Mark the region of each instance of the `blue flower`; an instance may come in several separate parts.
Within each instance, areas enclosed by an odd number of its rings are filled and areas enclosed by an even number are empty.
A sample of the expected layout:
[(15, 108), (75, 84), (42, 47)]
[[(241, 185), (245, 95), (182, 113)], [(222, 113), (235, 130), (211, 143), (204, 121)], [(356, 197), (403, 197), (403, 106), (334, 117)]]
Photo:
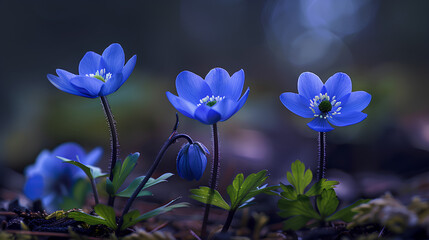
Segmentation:
[(77, 167), (63, 162), (56, 157), (59, 156), (70, 159), (74, 159), (78, 158), (81, 163), (88, 165), (94, 165), (100, 158), (102, 154), (102, 149), (99, 147), (86, 154), (80, 145), (73, 143), (65, 143), (60, 145), (51, 152), (44, 150), (39, 154), (34, 164), (26, 168), (25, 172), (26, 178), (26, 182), (24, 188), (25, 195), (32, 201), (40, 199), (45, 207), (49, 211), (54, 211), (60, 209), (63, 202), (64, 197), (72, 197), (72, 190), (76, 182), (81, 179), (85, 179), (86, 177), (85, 173)]
[(299, 76), (298, 83), (298, 90), (299, 94), (287, 92), (280, 95), (280, 100), (289, 110), (298, 115), (305, 118), (315, 118), (307, 125), (312, 129), (319, 132), (327, 132), (333, 130), (329, 123), (338, 126), (346, 126), (358, 123), (365, 119), (367, 114), (360, 112), (367, 107), (371, 100), (371, 95), (366, 92), (362, 91), (351, 92), (352, 86), (350, 77), (344, 73), (337, 73), (331, 76), (324, 85), (318, 76), (309, 72), (304, 72)]
[(46, 76), (52, 84), (59, 89), (65, 92), (72, 94), (89, 98), (95, 98), (101, 96), (105, 96), (117, 91), (128, 78), (133, 70), (136, 62), (136, 55), (133, 56), (124, 66), (125, 60), (124, 52), (120, 44), (114, 43), (105, 49), (101, 56), (96, 53), (91, 51), (86, 53), (80, 62), (79, 67), (79, 75), (76, 75), (61, 69), (56, 69), (57, 76), (50, 74)]
[(240, 99), (244, 83), (244, 71), (240, 70), (231, 76), (223, 68), (215, 68), (210, 71), (204, 79), (197, 75), (188, 71), (184, 71), (179, 74), (176, 79), (176, 86), (179, 97), (169, 92), (166, 93), (169, 100), (174, 107), (181, 113), (190, 118), (195, 119), (205, 124), (213, 124), (219, 121), (225, 121), (237, 112), (243, 106), (247, 99), (249, 92), (249, 88)]
[(209, 153), (206, 147), (202, 143), (196, 142), (192, 144), (188, 143), (184, 145), (178, 154), (176, 163), (177, 167), (178, 174), (180, 177), (190, 181), (194, 180), (199, 180), (202, 176), (207, 164), (207, 159), (205, 154)]

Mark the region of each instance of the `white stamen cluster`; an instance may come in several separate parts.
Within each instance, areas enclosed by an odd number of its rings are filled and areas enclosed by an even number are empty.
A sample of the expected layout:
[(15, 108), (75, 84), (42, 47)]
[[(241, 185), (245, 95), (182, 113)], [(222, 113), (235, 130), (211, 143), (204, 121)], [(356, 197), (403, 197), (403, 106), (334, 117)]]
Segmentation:
[(95, 74), (87, 74), (85, 75), (89, 77), (93, 77), (99, 79), (100, 79), (100, 76), (104, 81), (104, 82), (108, 81), (112, 76), (112, 74), (110, 72), (106, 74), (106, 70), (104, 68), (100, 70), (97, 70)]
[(222, 96), (216, 96), (216, 98), (213, 94), (210, 98), (207, 94), (207, 96), (199, 100), (199, 104), (198, 102), (197, 107), (198, 107), (203, 104), (209, 105), (210, 107), (209, 103), (211, 103), (211, 107), (212, 106), (218, 102), (223, 101), (221, 100), (225, 99), (225, 96), (221, 97)]
[[(341, 114), (340, 110), (341, 112), (342, 107), (340, 107), (341, 103), (336, 101), (336, 96), (333, 96), (332, 99), (326, 93), (322, 95), (320, 92), (320, 94), (315, 96), (312, 100), (310, 100), (310, 108), (314, 115), (314, 117), (319, 117), (324, 119), (331, 118), (332, 118), (333, 115), (337, 115)], [(332, 107), (331, 111), (330, 111), (326, 113), (317, 114), (315, 110), (319, 107), (320, 103), (325, 100), (330, 102), (330, 103)]]

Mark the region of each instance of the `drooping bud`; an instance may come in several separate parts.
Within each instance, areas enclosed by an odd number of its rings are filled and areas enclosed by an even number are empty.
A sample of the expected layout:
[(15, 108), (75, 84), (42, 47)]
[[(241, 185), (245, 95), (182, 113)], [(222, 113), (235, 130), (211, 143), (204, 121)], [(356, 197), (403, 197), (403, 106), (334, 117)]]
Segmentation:
[(207, 148), (202, 144), (198, 142), (191, 143), (193, 144), (188, 143), (184, 145), (181, 149), (178, 154), (176, 163), (178, 174), (182, 178), (190, 181), (194, 180), (199, 180), (202, 176), (207, 164), (206, 152), (209, 155)]

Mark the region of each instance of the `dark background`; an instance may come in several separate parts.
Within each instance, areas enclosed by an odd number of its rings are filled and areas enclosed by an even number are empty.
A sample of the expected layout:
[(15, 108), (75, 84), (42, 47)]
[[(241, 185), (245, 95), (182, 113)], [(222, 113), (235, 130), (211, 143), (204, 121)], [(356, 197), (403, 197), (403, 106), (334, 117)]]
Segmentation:
[[(116, 42), (122, 44), (128, 60), (134, 53), (138, 55), (136, 67), (128, 81), (115, 93), (108, 97), (118, 123), (122, 158), (132, 152), (139, 151), (143, 155), (136, 174), (143, 175), (155, 157), (161, 145), (169, 135), (174, 122), (175, 110), (164, 95), (167, 90), (175, 93), (175, 79), (178, 73), (186, 69), (204, 77), (213, 67), (223, 67), (231, 74), (243, 68), (246, 75), (245, 88), (250, 87), (251, 91), (247, 102), (242, 109), (229, 120), (219, 124), (221, 141), (221, 168), (220, 185), (222, 190), (240, 172), (248, 173), (266, 169), (271, 173), (270, 185), (283, 181), (292, 161), (299, 159), (315, 169), (317, 154), (317, 134), (306, 126), (308, 120), (295, 115), (286, 109), (279, 100), (279, 95), (286, 91), (297, 92), (297, 80), (300, 73), (307, 71), (315, 72), (324, 81), (336, 72), (346, 72), (353, 80), (353, 90), (363, 90), (372, 94), (372, 101), (364, 111), (369, 117), (356, 125), (336, 129), (328, 134), (328, 178), (342, 180), (342, 194), (351, 198), (361, 195), (376, 196), (387, 190), (398, 191), (404, 183), (409, 187), (418, 179), (424, 178), (429, 170), (429, 110), (427, 106), (429, 38), (429, 1), (398, 1), (345, 0), (263, 1), (227, 0), (211, 1), (190, 0), (178, 1), (60, 1), (54, 0), (4, 1), (0, 2), (0, 108), (0, 162), (5, 176), (12, 180), (2, 184), (4, 189), (20, 190), (25, 179), (21, 175), (26, 166), (33, 163), (41, 149), (53, 149), (62, 142), (76, 141), (88, 150), (100, 145), (106, 150), (101, 164), (106, 170), (109, 154), (109, 134), (99, 99), (90, 99), (70, 95), (58, 90), (47, 80), (46, 75), (60, 68), (76, 73), (79, 62), (85, 53), (90, 50), (100, 53), (110, 44)], [(210, 164), (201, 181), (189, 183), (175, 175), (160, 191), (167, 198), (188, 194), (188, 188), (208, 184)], [(179, 131), (188, 133), (211, 149), (211, 127), (180, 115)], [(156, 175), (169, 171), (175, 173), (175, 157), (182, 143), (178, 143), (170, 149)], [(176, 191), (164, 191), (167, 187)]]

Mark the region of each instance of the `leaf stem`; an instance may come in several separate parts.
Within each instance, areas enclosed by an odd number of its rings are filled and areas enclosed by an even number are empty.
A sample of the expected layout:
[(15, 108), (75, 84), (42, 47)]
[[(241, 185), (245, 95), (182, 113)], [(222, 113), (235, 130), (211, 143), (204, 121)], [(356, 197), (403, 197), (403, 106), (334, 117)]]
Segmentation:
[(232, 222), (234, 214), (235, 214), (236, 210), (237, 209), (231, 209), (228, 214), (228, 216), (224, 225), (222, 229), (222, 232), (227, 232)]
[[(106, 97), (107, 96), (102, 96), (100, 97), (104, 112), (108, 122), (110, 131), (111, 155), (111, 159), (110, 172), (109, 179), (113, 182), (114, 175), (113, 172), (118, 156), (118, 145), (119, 147), (118, 135), (116, 126), (116, 122), (115, 120), (108, 101)], [(109, 194), (108, 205), (113, 207), (115, 198), (115, 196)]]
[(154, 162), (151, 167), (146, 174), (145, 177), (134, 192), (133, 194), (128, 200), (124, 208), (121, 216), (118, 223), (118, 231), (119, 231), (123, 223), (123, 218), (125, 214), (127, 214), (134, 201), (137, 197), (140, 192), (153, 174), (155, 170), (159, 164), (168, 148), (178, 140), (178, 139), (183, 138), (187, 140), (190, 144), (193, 144), (193, 141), (190, 136), (189, 136), (185, 134), (177, 134), (177, 130), (178, 122), (179, 122), (177, 112), (176, 115), (176, 123), (173, 129), (173, 131), (160, 150)]
[(319, 141), (319, 156), (317, 172), (317, 181), (319, 181), (323, 178), (325, 178), (326, 166), (326, 132), (319, 132), (318, 143)]
[(96, 179), (92, 178), (90, 180), (94, 196), (95, 203), (96, 205), (99, 204), (99, 199), (98, 192), (96, 187), (95, 180)]
[(219, 141), (217, 125), (216, 123), (212, 125), (213, 135), (213, 148), (214, 156), (212, 164), (211, 178), (210, 183), (210, 191), (205, 208), (204, 215), (201, 232), (201, 239), (206, 239), (207, 237), (207, 226), (211, 203), (214, 194), (214, 190), (216, 190), (217, 184), (218, 175), (219, 163)]

